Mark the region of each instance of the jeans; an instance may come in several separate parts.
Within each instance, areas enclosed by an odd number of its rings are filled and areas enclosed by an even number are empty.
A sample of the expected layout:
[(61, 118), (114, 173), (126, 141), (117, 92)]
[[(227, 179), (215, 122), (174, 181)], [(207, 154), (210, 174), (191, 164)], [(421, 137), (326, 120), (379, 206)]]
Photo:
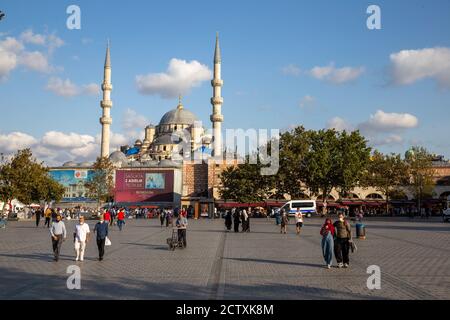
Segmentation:
[(350, 248), (349, 239), (347, 238), (336, 238), (334, 245), (334, 246), (335, 255), (337, 263), (340, 263), (349, 264), (349, 252)]
[(186, 229), (178, 229), (178, 241), (179, 243), (183, 243), (183, 245), (185, 248), (187, 244), (186, 239)]
[(51, 218), (47, 217), (45, 219), (45, 225), (43, 226), (47, 226), (49, 229), (50, 225), (50, 219)]
[(333, 237), (329, 231), (328, 234), (322, 238), (321, 244), (323, 256), (325, 261), (327, 265), (331, 265), (333, 257), (334, 245)]
[(104, 255), (105, 249), (105, 240), (106, 240), (105, 238), (101, 239), (97, 238), (97, 243), (99, 254), (99, 258), (102, 259)]
[(36, 227), (38, 227), (40, 222), (40, 218), (41, 218), (40, 214), (36, 214)]
[(123, 220), (118, 220), (117, 223), (120, 231), (122, 231), (122, 229), (124, 222)]
[(56, 235), (54, 236), (58, 239), (55, 240), (52, 236), (52, 244), (54, 255), (55, 260), (57, 260), (59, 259), (60, 251), (63, 240), (63, 239), (62, 235)]

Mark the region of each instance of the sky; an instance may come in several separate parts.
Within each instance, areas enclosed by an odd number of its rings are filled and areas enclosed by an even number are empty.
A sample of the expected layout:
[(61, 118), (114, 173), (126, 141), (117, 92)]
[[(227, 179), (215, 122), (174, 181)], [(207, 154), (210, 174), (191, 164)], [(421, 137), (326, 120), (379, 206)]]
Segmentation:
[[(413, 145), (424, 146), (431, 152), (450, 158), (450, 0), (340, 1), (259, 0), (233, 1), (112, 1), (0, 0), (0, 8), (6, 15), (0, 22), (0, 153), (10, 154), (21, 148), (30, 147), (38, 158), (50, 165), (59, 165), (66, 161), (93, 161), (99, 155), (101, 86), (107, 39), (111, 44), (113, 118), (111, 151), (142, 138), (146, 124), (157, 124), (165, 112), (175, 108), (178, 102), (178, 94), (182, 94), (184, 107), (196, 114), (206, 127), (210, 128), (213, 58), (216, 32), (219, 32), (222, 60), (224, 128), (237, 129), (261, 128), (287, 130), (301, 124), (308, 129), (335, 128), (339, 130), (360, 130), (374, 148), (386, 153), (403, 153)], [(77, 5), (80, 9), (81, 29), (69, 29), (67, 7)], [(369, 29), (366, 22), (373, 12), (367, 13), (369, 5), (377, 5), (380, 9), (381, 29)]]

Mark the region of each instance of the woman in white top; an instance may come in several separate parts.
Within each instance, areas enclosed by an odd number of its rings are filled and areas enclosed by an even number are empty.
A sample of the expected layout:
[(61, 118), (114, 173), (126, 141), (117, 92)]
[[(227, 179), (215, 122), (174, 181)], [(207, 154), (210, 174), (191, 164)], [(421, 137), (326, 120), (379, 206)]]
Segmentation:
[(300, 208), (297, 208), (297, 212), (295, 213), (296, 227), (297, 235), (300, 235), (300, 232), (303, 225), (303, 215), (300, 210)]

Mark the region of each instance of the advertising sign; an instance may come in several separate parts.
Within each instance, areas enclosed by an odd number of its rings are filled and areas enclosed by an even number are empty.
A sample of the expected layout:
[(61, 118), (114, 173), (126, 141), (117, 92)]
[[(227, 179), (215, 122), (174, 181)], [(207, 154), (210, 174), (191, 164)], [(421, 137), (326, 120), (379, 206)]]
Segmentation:
[(167, 170), (116, 170), (115, 202), (172, 202), (174, 198), (173, 192), (174, 184), (174, 175), (173, 171)]

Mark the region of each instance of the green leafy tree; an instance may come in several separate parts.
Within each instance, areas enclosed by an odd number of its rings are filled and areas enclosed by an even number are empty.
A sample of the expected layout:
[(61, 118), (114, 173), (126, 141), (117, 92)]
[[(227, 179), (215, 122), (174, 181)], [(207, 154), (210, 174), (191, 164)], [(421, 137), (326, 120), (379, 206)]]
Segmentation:
[(375, 151), (370, 159), (367, 174), (364, 180), (364, 184), (367, 186), (371, 186), (386, 195), (386, 213), (389, 209), (389, 199), (392, 197), (399, 196), (399, 187), (407, 185), (409, 182), (408, 167), (405, 161), (402, 160), (399, 154), (395, 154), (385, 155), (377, 151)]
[(434, 176), (434, 170), (432, 167), (432, 156), (425, 148), (416, 146), (413, 147), (406, 153), (405, 160), (407, 164), (409, 176), (409, 182), (408, 186), (414, 195), (419, 209), (420, 210), (423, 198), (432, 198), (435, 183), (433, 178)]
[(93, 166), (93, 173), (92, 178), (85, 182), (85, 186), (87, 189), (87, 193), (89, 198), (97, 200), (100, 208), (101, 203), (104, 202), (110, 201), (113, 199), (114, 191), (114, 175), (115, 169), (113, 165), (110, 160), (106, 157), (98, 157), (96, 161)]
[(301, 170), (304, 165), (305, 156), (309, 147), (309, 143), (310, 131), (306, 131), (303, 126), (294, 128), (293, 130), (281, 134), (279, 144), (279, 169), (276, 175), (272, 177), (272, 184), (276, 197), (282, 199), (285, 194), (289, 194), (293, 199), (302, 197), (306, 189), (302, 185), (302, 175)]
[[(250, 157), (248, 155), (245, 159), (244, 163), (234, 167), (230, 167), (224, 170), (221, 174), (222, 187), (220, 190), (221, 197), (226, 200), (234, 200), (241, 203), (263, 201), (269, 197), (272, 187), (271, 176), (267, 176), (261, 175), (261, 170), (264, 166), (258, 157), (255, 161), (250, 161)], [(257, 162), (253, 164), (252, 162)]]
[(0, 198), (3, 202), (8, 203), (12, 200), (16, 199), (24, 204), (29, 205), (34, 202), (40, 202), (41, 200), (52, 201), (59, 201), (62, 197), (64, 193), (64, 187), (50, 178), (48, 174), (48, 168), (34, 158), (30, 149), (24, 149), (17, 152), (11, 160), (1, 165), (0, 170)]
[(337, 189), (342, 193), (347, 193), (357, 185), (366, 172), (371, 149), (367, 146), (367, 142), (361, 134), (357, 131), (351, 132), (350, 134), (345, 131), (339, 132), (333, 129), (328, 130), (310, 131), (309, 138), (309, 148), (304, 158), (303, 165), (301, 168), (302, 180), (314, 194), (322, 196), (324, 203), (327, 203), (327, 197), (333, 189)]

